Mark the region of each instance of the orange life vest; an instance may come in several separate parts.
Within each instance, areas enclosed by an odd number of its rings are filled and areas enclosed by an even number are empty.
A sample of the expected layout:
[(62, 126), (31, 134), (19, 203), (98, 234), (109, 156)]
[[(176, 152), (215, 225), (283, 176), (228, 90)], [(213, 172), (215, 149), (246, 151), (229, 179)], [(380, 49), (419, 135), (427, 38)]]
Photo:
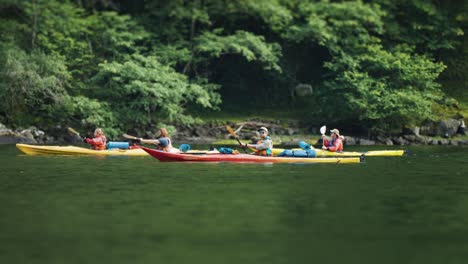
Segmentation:
[(327, 146), (327, 149), (332, 152), (342, 152), (343, 150), (343, 143), (341, 138), (339, 137), (337, 137), (337, 138), (329, 140), (328, 139), (324, 139), (324, 145)]
[[(272, 155), (272, 151), (269, 147), (268, 149), (258, 150), (255, 151), (255, 155), (267, 156), (271, 156)], [(260, 139), (257, 143), (257, 144), (261, 144), (265, 141), (263, 140), (270, 140), (270, 137), (268, 136), (263, 139)]]
[(92, 149), (97, 150), (105, 150), (106, 148), (106, 144), (107, 140), (105, 136), (103, 135), (96, 137), (92, 139), (87, 138), (86, 141), (86, 142), (92, 146)]

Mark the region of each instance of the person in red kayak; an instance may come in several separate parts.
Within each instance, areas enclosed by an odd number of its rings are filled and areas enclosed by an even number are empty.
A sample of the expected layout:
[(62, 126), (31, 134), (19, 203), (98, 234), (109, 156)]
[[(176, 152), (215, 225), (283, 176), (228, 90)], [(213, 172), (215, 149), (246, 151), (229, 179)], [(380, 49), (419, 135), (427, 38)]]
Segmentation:
[(164, 128), (160, 128), (159, 131), (159, 136), (155, 139), (147, 139), (139, 138), (140, 142), (149, 144), (153, 144), (157, 145), (158, 150), (161, 150), (167, 152), (176, 153), (180, 153), (179, 149), (173, 147), (169, 135), (168, 131)]
[(83, 141), (91, 145), (92, 149), (97, 150), (105, 150), (106, 148), (106, 144), (107, 140), (102, 129), (98, 128), (94, 131), (94, 138), (85, 137)]
[(258, 155), (266, 156), (270, 156), (272, 155), (273, 143), (271, 139), (268, 135), (268, 129), (265, 127), (261, 127), (258, 131), (260, 138), (260, 140), (256, 143), (258, 144), (246, 144), (241, 142), (241, 144), (245, 147), (249, 147), (255, 149), (255, 154)]
[(327, 150), (333, 152), (342, 152), (343, 150), (343, 141), (344, 137), (340, 135), (340, 134), (339, 130), (335, 128), (335, 129), (330, 130), (331, 134), (331, 138), (324, 136), (326, 135), (322, 135), (323, 140), (323, 144), (322, 149)]

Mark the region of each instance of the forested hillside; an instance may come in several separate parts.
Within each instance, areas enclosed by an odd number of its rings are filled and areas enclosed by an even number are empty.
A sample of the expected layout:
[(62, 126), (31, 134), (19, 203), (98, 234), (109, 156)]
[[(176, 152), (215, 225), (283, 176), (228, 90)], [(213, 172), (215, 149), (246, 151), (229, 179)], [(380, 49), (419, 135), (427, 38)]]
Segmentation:
[(0, 0), (0, 123), (13, 127), (35, 126), (47, 130), (67, 125), (87, 129), (102, 126), (110, 136), (126, 131), (144, 131), (162, 125), (193, 124), (197, 121), (193, 113), (248, 109), (253, 112), (268, 109), (302, 112), (304, 121), (318, 122), (370, 128), (374, 131), (398, 131), (406, 126), (418, 125), (425, 121), (468, 114), (468, 42), (465, 35), (468, 29), (468, 1), (390, 0), (354, 1), (256, 0), (170, 0), (121, 0), (47, 0)]

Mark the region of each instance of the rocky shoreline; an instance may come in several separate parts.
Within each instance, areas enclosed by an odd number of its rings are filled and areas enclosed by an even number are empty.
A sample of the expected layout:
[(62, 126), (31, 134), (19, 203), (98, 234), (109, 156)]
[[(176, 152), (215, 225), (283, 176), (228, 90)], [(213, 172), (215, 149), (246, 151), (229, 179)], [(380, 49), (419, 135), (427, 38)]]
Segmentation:
[[(292, 121), (278, 121), (246, 120), (248, 121), (235, 123), (212, 121), (193, 127), (182, 125), (176, 127), (177, 131), (173, 134), (173, 141), (195, 144), (212, 144), (217, 141), (232, 139), (226, 130), (226, 125), (232, 126), (240, 138), (247, 141), (256, 139), (255, 129), (261, 126), (268, 127), (271, 135), (275, 140), (276, 145), (296, 145), (300, 140), (305, 140), (316, 145), (320, 145), (318, 127), (310, 127), (302, 125), (298, 122)], [(376, 136), (371, 138), (362, 136), (345, 135), (345, 139), (344, 144), (349, 146), (356, 145), (362, 145), (366, 146), (375, 145), (451, 145), (455, 146), (468, 144), (463, 120), (448, 119), (446, 120), (429, 123), (423, 126), (410, 129), (404, 134), (392, 136)], [(53, 131), (47, 133), (35, 127), (12, 130), (0, 123), (0, 144), (10, 144), (19, 143), (53, 145), (62, 144), (70, 144), (77, 143), (77, 139), (63, 132), (63, 128), (58, 127)], [(317, 142), (310, 142), (312, 137), (306, 135), (316, 135), (313, 139)], [(152, 137), (152, 134), (148, 133), (145, 137)]]

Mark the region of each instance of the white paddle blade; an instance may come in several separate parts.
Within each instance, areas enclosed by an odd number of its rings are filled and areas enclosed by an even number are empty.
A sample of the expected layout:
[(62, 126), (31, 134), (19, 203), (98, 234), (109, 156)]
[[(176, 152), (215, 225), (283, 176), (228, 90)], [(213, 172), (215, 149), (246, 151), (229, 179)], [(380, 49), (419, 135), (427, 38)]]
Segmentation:
[(69, 133), (73, 134), (79, 137), (80, 137), (79, 131), (78, 133), (75, 129), (74, 129), (70, 127), (67, 128), (67, 129)]
[(323, 136), (326, 132), (326, 126), (322, 126), (320, 129), (320, 132)]
[(137, 137), (126, 134), (123, 134), (123, 137), (129, 139), (133, 140), (137, 140), (138, 138)]

